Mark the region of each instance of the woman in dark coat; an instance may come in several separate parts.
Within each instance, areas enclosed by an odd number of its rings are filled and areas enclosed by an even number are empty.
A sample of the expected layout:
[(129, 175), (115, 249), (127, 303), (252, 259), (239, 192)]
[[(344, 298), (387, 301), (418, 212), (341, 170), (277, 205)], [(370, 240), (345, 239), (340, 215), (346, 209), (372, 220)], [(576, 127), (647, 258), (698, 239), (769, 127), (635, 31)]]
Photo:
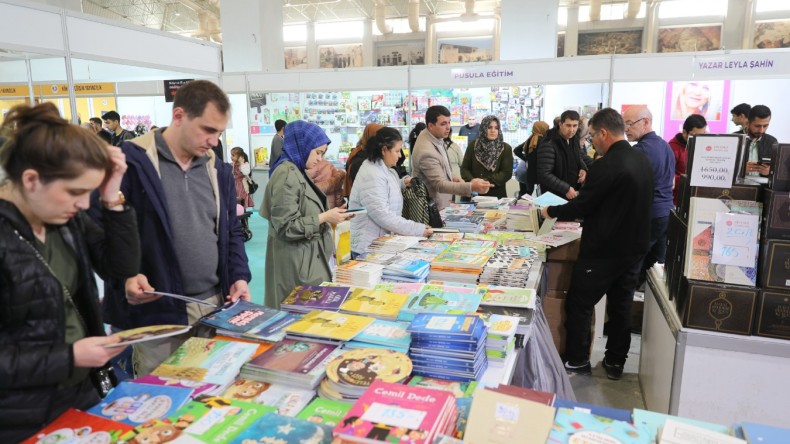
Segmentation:
[(506, 183), (513, 177), (513, 152), (511, 146), (503, 142), (501, 126), (498, 117), (489, 115), (482, 119), (478, 137), (475, 141), (474, 146), (467, 148), (461, 167), (461, 176), (465, 182), (469, 182), (473, 179), (478, 178), (486, 180), (493, 185), (486, 195), (502, 198), (507, 196)]
[[(54, 105), (45, 103), (32, 108), (21, 104), (7, 114), (1, 129), (9, 139), (0, 149), (0, 165), (7, 174), (0, 186), (0, 357), (0, 442), (17, 442), (30, 436), (70, 408), (87, 409), (101, 400), (90, 378), (91, 369), (103, 366), (125, 348), (110, 346), (120, 340), (117, 336), (106, 337), (100, 315), (98, 293), (93, 274), (95, 269), (102, 277), (125, 279), (136, 274), (141, 256), (134, 212), (124, 204), (119, 185), (127, 166), (120, 148), (108, 146), (93, 134), (62, 119)], [(90, 193), (98, 188), (103, 204), (104, 231), (83, 213), (89, 206)]]

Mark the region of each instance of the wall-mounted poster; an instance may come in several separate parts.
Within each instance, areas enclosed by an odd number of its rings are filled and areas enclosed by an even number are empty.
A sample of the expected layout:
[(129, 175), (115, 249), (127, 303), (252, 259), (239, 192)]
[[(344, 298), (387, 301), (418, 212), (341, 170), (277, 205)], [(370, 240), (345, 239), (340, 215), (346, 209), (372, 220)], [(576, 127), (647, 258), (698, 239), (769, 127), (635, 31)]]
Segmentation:
[(290, 47), (284, 49), (285, 63), (285, 69), (307, 69), (307, 51), (306, 47)]
[(726, 133), (729, 119), (729, 100), (730, 80), (722, 81), (683, 81), (667, 82), (665, 102), (664, 131), (663, 138), (668, 141), (680, 131), (685, 120), (690, 114), (699, 114), (704, 116), (707, 121), (709, 133)]
[(624, 54), (634, 54), (642, 52), (642, 30), (634, 30), (632, 31), (619, 31), (597, 32), (579, 33), (578, 38), (578, 48), (577, 55)]
[(704, 26), (696, 26), (674, 27), (660, 28), (658, 36), (657, 52), (661, 53), (666, 52), (690, 52), (719, 50), (721, 46), (721, 37), (722, 25), (706, 25)]
[(757, 22), (755, 27), (754, 42), (754, 48), (764, 49), (765, 48), (783, 48), (790, 47), (790, 20), (783, 20), (781, 21), (771, 21)]
[(322, 68), (338, 68), (363, 67), (362, 50), (362, 44), (356, 44), (354, 45), (341, 45), (319, 46), (319, 66)]
[(462, 63), (488, 61), (493, 61), (493, 39), (489, 37), (482, 37), (480, 38), (452, 38), (438, 39), (437, 43), (438, 47), (438, 63)]
[(413, 65), (425, 65), (425, 60), (424, 56), (425, 50), (425, 46), (423, 42), (414, 42), (416, 43), (396, 44), (378, 44), (376, 47), (376, 54), (377, 66), (390, 66)]

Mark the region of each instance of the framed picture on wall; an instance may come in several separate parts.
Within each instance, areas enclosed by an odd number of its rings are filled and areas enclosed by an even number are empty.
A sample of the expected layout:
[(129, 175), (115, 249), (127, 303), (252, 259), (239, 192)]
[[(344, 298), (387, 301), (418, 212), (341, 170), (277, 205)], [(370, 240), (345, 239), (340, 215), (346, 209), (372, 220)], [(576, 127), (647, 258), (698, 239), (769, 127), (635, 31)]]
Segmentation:
[(362, 44), (353, 44), (351, 45), (324, 45), (318, 47), (319, 55), (319, 66), (322, 68), (338, 68), (363, 67)]
[(717, 81), (681, 81), (667, 82), (664, 111), (664, 139), (669, 140), (679, 132), (686, 118), (692, 114), (699, 114), (705, 117), (708, 124), (708, 132), (714, 134), (727, 132), (727, 123), (729, 119), (729, 102), (730, 80), (719, 80)]
[(578, 38), (578, 48), (577, 55), (624, 54), (634, 54), (642, 52), (642, 30), (632, 30), (628, 31), (616, 31), (579, 33)]
[(790, 20), (781, 20), (779, 21), (763, 21), (755, 23), (753, 47), (758, 49), (771, 48), (785, 48), (790, 47)]
[(378, 43), (375, 48), (376, 54), (376, 66), (391, 66), (414, 65), (425, 65), (425, 60), (424, 56), (425, 52), (425, 47), (424, 42), (409, 42), (396, 44)]
[(566, 33), (562, 32), (557, 34), (557, 57), (563, 57), (565, 53), (565, 45)]
[(437, 62), (441, 64), (452, 63), (463, 63), (489, 61), (494, 60), (493, 41), (493, 37), (474, 37), (472, 38), (442, 38), (437, 40), (437, 50), (438, 58)]
[(284, 49), (285, 63), (285, 69), (305, 69), (308, 67), (307, 62), (307, 51), (306, 47), (289, 47)]
[(716, 25), (708, 25), (660, 28), (658, 34), (657, 52), (661, 53), (666, 52), (690, 52), (719, 50), (721, 46), (722, 25), (718, 24)]

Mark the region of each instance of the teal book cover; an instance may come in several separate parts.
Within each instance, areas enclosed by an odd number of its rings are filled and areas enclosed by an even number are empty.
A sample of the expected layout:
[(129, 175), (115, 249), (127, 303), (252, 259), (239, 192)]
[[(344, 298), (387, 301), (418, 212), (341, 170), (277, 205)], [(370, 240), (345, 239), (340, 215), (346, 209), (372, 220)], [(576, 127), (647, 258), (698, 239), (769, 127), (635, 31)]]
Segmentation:
[(279, 444), (295, 443), (314, 444), (329, 444), (333, 441), (332, 428), (327, 425), (291, 417), (282, 416), (275, 413), (271, 413), (264, 416), (258, 421), (236, 437), (231, 443), (236, 444), (252, 444), (256, 443)]
[(411, 335), (407, 330), (408, 324), (400, 322), (386, 321), (377, 319), (354, 338), (354, 341), (385, 345), (400, 349), (404, 348), (408, 348), (411, 341)]
[(485, 332), (484, 322), (479, 316), (471, 315), (435, 314), (419, 313), (409, 325), (408, 330), (412, 335), (423, 336), (428, 338), (456, 340), (462, 341), (469, 340), (476, 343)]
[(595, 415), (577, 410), (561, 408), (556, 413), (555, 420), (547, 440), (547, 444), (562, 444), (574, 442), (616, 442), (623, 444), (651, 444), (652, 440), (645, 429), (626, 422)]
[(218, 396), (203, 396), (186, 404), (170, 418), (175, 423), (190, 423), (183, 432), (196, 440), (205, 443), (222, 443), (230, 441), (242, 431), (254, 424), (263, 416), (276, 410), (277, 408)]
[(667, 419), (672, 419), (685, 424), (701, 427), (714, 432), (729, 434), (729, 427), (723, 425), (680, 417), (639, 409), (633, 409), (633, 423), (644, 428), (649, 434), (652, 441), (656, 441), (660, 429), (663, 428)]

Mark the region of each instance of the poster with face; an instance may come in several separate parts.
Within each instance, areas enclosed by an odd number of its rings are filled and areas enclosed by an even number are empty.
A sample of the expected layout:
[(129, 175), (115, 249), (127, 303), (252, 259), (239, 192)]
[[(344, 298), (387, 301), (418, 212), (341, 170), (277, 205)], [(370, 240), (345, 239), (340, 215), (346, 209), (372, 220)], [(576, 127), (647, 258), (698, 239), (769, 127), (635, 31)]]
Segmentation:
[(720, 80), (718, 81), (679, 81), (667, 82), (664, 112), (663, 139), (669, 140), (682, 130), (683, 123), (687, 117), (693, 114), (703, 115), (708, 122), (708, 133), (726, 133), (729, 119), (729, 102), (730, 80)]

